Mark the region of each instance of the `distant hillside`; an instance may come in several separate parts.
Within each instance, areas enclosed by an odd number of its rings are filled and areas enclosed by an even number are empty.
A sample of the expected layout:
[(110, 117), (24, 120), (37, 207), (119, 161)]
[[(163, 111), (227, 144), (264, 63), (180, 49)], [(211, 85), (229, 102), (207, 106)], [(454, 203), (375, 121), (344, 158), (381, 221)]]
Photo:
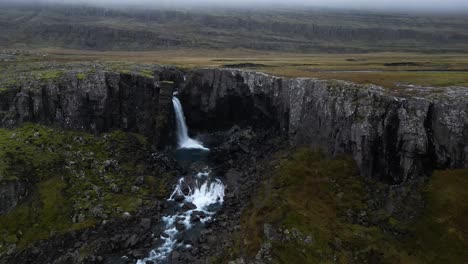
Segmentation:
[(192, 48), (239, 48), (302, 52), (354, 52), (387, 51), (462, 52), (468, 51), (468, 16), (442, 16), (390, 14), (348, 11), (318, 10), (222, 10), (218, 9), (189, 11), (185, 10), (133, 10), (111, 9), (77, 6), (38, 6), (0, 5), (0, 47), (22, 48), (59, 47), (78, 49), (101, 50), (129, 50), (133, 51), (152, 50), (171, 47)]

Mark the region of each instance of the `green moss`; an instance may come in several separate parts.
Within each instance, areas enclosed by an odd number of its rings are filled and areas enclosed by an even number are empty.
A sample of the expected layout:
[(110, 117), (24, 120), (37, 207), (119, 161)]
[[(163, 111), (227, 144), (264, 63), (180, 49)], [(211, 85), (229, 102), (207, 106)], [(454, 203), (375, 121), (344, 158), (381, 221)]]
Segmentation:
[[(27, 124), (17, 129), (0, 129), (0, 176), (0, 183), (7, 181), (25, 181), (32, 185), (29, 198), (7, 214), (0, 216), (0, 252), (8, 247), (1, 246), (15, 243), (21, 248), (37, 240), (72, 230), (86, 228), (95, 224), (105, 217), (121, 216), (122, 210), (131, 212), (137, 210), (146, 200), (168, 194), (163, 183), (167, 176), (159, 176), (158, 171), (146, 166), (146, 161), (150, 151), (146, 138), (138, 134), (117, 131), (99, 136), (84, 133), (51, 128), (32, 124)], [(131, 192), (137, 175), (148, 175), (156, 185), (144, 185), (136, 192)], [(101, 212), (98, 216), (92, 211), (99, 207)], [(80, 221), (74, 223), (72, 219), (78, 220), (78, 215), (84, 216)], [(13, 242), (12, 235), (17, 235), (17, 241)]]
[[(58, 234), (78, 228), (90, 226), (94, 222), (88, 222), (77, 225), (72, 223), (68, 208), (67, 201), (63, 195), (63, 191), (66, 186), (65, 182), (59, 178), (55, 177), (39, 183), (38, 190), (30, 197), (29, 201), (25, 202), (8, 214), (0, 217), (0, 224), (8, 234), (3, 243), (18, 243), (19, 248), (22, 248), (30, 243), (41, 239), (45, 239), (54, 234)], [(20, 233), (19, 237), (15, 241), (11, 241), (10, 237), (16, 233)]]
[(127, 69), (118, 69), (117, 71), (122, 74), (131, 74), (131, 70)]
[[(271, 186), (266, 185), (264, 190), (255, 200), (259, 199), (256, 206), (247, 211), (243, 220), (244, 236), (242, 240), (247, 251), (251, 257), (255, 254), (263, 240), (262, 235), (264, 223), (273, 223), (279, 227), (287, 229), (294, 228), (305, 234), (314, 236), (316, 241), (313, 247), (299, 247), (293, 244), (284, 244), (274, 251), (279, 260), (293, 259), (301, 263), (317, 263), (326, 253), (330, 255), (332, 251), (329, 247), (329, 242), (335, 237), (338, 230), (343, 228), (338, 220), (337, 212), (340, 207), (352, 206), (357, 209), (363, 207), (362, 202), (355, 197), (362, 195), (363, 191), (362, 185), (354, 178), (357, 174), (356, 168), (350, 159), (327, 160), (320, 153), (307, 150), (298, 150), (291, 158), (282, 161), (278, 170), (274, 172)], [(333, 182), (339, 181), (343, 186), (347, 187), (340, 202), (336, 201), (335, 188)], [(303, 249), (308, 254), (302, 254)]]
[[(314, 243), (306, 244), (299, 240), (273, 241), (273, 263), (367, 263), (373, 259), (379, 263), (465, 263), (468, 258), (467, 230), (468, 208), (467, 204), (468, 170), (441, 171), (435, 173), (425, 192), (428, 205), (422, 216), (411, 222), (402, 222), (382, 210), (372, 212), (364, 202), (367, 198), (365, 184), (359, 176), (353, 161), (347, 157), (333, 160), (325, 159), (319, 152), (303, 149), (294, 152), (289, 158), (281, 160), (279, 167), (271, 172), (273, 179), (265, 181), (258, 194), (253, 198), (253, 203), (242, 215), (242, 229), (236, 236), (236, 246), (228, 251), (228, 260), (243, 255), (254, 258), (264, 240), (263, 227), (265, 223), (271, 224), (277, 229), (287, 230), (297, 229), (305, 236), (309, 235), (314, 238)], [(348, 213), (356, 214), (364, 211), (369, 212), (381, 225), (366, 225), (355, 223), (347, 217)], [(403, 238), (392, 234), (389, 229), (406, 234)], [(382, 188), (379, 184), (373, 183), (372, 188)], [(340, 246), (336, 246), (336, 241), (340, 241)]]
[(6, 84), (12, 86), (18, 84), (18, 80), (16, 79), (9, 79)]
[(43, 80), (47, 80), (56, 79), (60, 78), (63, 74), (63, 71), (51, 70), (44, 70), (35, 73), (36, 78)]
[(76, 77), (77, 77), (78, 80), (84, 80), (86, 78), (86, 74), (84, 73), (77, 73)]
[(465, 263), (468, 258), (468, 253), (466, 249), (468, 248), (468, 203), (468, 195), (467, 191), (468, 185), (468, 169), (457, 170), (436, 171), (430, 183), (425, 190), (425, 195), (427, 198), (427, 207), (422, 217), (410, 225), (410, 230), (414, 230), (414, 237), (405, 241), (407, 247), (413, 249), (414, 254), (425, 263)]
[(141, 70), (139, 73), (140, 75), (148, 78), (152, 78), (154, 77), (154, 73), (153, 71), (148, 69), (143, 69), (145, 70)]

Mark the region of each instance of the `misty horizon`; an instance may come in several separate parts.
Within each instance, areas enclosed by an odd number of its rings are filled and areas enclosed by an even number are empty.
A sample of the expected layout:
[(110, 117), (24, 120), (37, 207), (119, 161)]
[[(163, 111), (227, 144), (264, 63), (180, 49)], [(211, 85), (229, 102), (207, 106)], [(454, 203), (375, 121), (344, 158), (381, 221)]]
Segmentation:
[(67, 0), (0, 0), (0, 4), (27, 5), (58, 4), (62, 5), (87, 6), (113, 8), (131, 7), (136, 8), (178, 8), (193, 9), (210, 7), (213, 8), (239, 8), (270, 9), (293, 8), (291, 9), (306, 8), (315, 8), (363, 11), (415, 12), (444, 13), (468, 13), (468, 1), (462, 0), (448, 0), (443, 2), (432, 0), (407, 1), (399, 0), (389, 3), (385, 3), (367, 0), (354, 1), (350, 0), (317, 1), (291, 0), (286, 5), (283, 1), (273, 0), (259, 0), (247, 1), (243, 0), (218, 2), (220, 1), (208, 0), (201, 1), (183, 0), (172, 1), (164, 0), (160, 1), (144, 0), (96, 0), (98, 1), (84, 0), (75, 1)]

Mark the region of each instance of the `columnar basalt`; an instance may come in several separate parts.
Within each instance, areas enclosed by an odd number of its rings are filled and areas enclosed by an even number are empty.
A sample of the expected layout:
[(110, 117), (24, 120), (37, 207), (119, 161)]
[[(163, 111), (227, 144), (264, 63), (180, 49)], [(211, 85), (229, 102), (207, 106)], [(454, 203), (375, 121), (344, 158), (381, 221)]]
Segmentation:
[(170, 117), (161, 116), (161, 112), (165, 115), (172, 115), (172, 107), (170, 98), (174, 87), (173, 83), (161, 83), (158, 79), (134, 74), (100, 71), (91, 74), (87, 74), (85, 78), (80, 78), (72, 73), (65, 73), (60, 79), (34, 83), (23, 84), (2, 94), (1, 101), (1, 108), (0, 125), (4, 127), (12, 127), (27, 122), (34, 122), (78, 130), (83, 130), (98, 133), (112, 130), (121, 129), (142, 134), (148, 137), (157, 145), (162, 145), (161, 140), (167, 140), (168, 129)]
[[(146, 75), (126, 73), (98, 69), (91, 73), (80, 75), (73, 72), (64, 72), (61, 77), (48, 80), (32, 80), (20, 82), (14, 87), (2, 92), (0, 98), (0, 127), (16, 127), (28, 122), (49, 125), (74, 130), (90, 132), (95, 134), (119, 130), (138, 133), (147, 137), (154, 146), (160, 149), (168, 147), (172, 144), (171, 136), (173, 124), (172, 94), (181, 76), (178, 72), (171, 68), (155, 70), (152, 75)], [(0, 195), (2, 199), (0, 206), (0, 216), (16, 206), (28, 194), (28, 188), (36, 183), (17, 180), (9, 182), (1, 182), (2, 177), (0, 174)]]
[(453, 87), (441, 94), (422, 92), (412, 95), (398, 95), (388, 90), (372, 85), (363, 86), (343, 81), (295, 78), (291, 79), (281, 78), (254, 72), (224, 69), (200, 69), (192, 72), (181, 95), (184, 104), (190, 109), (187, 113), (188, 122), (191, 127), (215, 130), (233, 123), (256, 125), (268, 124), (288, 134), (293, 145), (307, 145), (322, 149), (331, 156), (335, 156), (346, 153), (352, 154), (360, 169), (362, 175), (378, 179), (390, 183), (400, 183), (427, 173), (436, 168), (453, 168), (468, 167), (468, 94), (466, 89)]

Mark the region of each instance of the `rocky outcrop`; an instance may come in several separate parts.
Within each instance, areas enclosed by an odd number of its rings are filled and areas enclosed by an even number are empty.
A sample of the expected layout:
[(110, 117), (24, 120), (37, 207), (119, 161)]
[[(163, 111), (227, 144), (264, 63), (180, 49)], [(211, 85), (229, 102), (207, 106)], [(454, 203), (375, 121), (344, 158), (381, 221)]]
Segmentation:
[(304, 145), (320, 148), (330, 155), (352, 154), (363, 175), (394, 184), (428, 173), (436, 168), (453, 168), (468, 167), (468, 93), (466, 88), (449, 88), (443, 93), (430, 93), (430, 89), (407, 95), (400, 95), (376, 86), (364, 86), (342, 81), (328, 81), (313, 79), (286, 79), (253, 72), (224, 69), (201, 69), (192, 72), (180, 96), (186, 110), (187, 122), (191, 128), (214, 130), (237, 123), (260, 126), (269, 125), (288, 135), (292, 143), (298, 146)]
[(139, 133), (148, 137), (157, 145), (161, 147), (168, 143), (172, 112), (172, 102), (166, 98), (172, 96), (173, 84), (169, 83), (161, 84), (156, 73), (154, 78), (147, 77), (136, 74), (128, 74), (104, 71), (97, 71), (79, 79), (75, 73), (65, 73), (60, 79), (41, 82), (31, 82), (20, 85), (16, 88), (4, 92), (0, 98), (0, 127), (11, 127), (27, 122), (35, 122), (50, 125), (55, 125), (69, 129), (82, 130), (98, 133), (118, 129)]
[[(23, 81), (15, 87), (2, 92), (0, 96), (0, 127), (14, 127), (27, 122), (32, 122), (61, 127), (67, 129), (87, 131), (93, 133), (98, 133), (121, 129), (125, 131), (135, 132), (146, 136), (154, 146), (161, 149), (172, 145), (173, 111), (171, 98), (174, 88), (181, 76), (173, 69), (162, 69), (154, 71), (154, 76), (125, 73), (101, 70), (81, 75), (71, 71), (63, 73), (62, 77), (45, 80), (35, 80)], [(0, 215), (15, 207), (26, 195), (30, 186), (18, 181), (8, 182), (2, 182), (0, 176)], [(162, 80), (174, 80), (175, 82)]]
[(20, 200), (24, 198), (27, 194), (27, 185), (20, 181), (9, 181), (0, 183), (0, 215), (6, 213), (17, 205)]

